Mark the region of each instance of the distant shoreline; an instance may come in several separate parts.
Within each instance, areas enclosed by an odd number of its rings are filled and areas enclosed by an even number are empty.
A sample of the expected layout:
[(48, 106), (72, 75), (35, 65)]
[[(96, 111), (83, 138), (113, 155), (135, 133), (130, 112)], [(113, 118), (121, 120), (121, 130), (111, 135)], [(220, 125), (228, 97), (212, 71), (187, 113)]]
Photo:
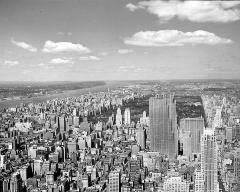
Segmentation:
[(16, 107), (16, 106), (21, 104), (22, 103), (26, 104), (29, 103), (40, 103), (48, 101), (46, 100), (56, 99), (56, 98), (60, 99), (70, 97), (77, 97), (81, 95), (89, 93), (89, 92), (94, 93), (103, 91), (107, 91), (109, 89), (114, 89), (119, 87), (125, 85), (124, 83), (114, 84), (116, 83), (110, 84), (112, 83), (107, 83), (104, 85), (102, 85), (89, 88), (84, 88), (80, 89), (63, 91), (62, 93), (53, 94), (49, 95), (39, 96), (30, 98), (26, 98), (18, 100), (10, 100), (0, 101), (0, 109), (11, 107)]

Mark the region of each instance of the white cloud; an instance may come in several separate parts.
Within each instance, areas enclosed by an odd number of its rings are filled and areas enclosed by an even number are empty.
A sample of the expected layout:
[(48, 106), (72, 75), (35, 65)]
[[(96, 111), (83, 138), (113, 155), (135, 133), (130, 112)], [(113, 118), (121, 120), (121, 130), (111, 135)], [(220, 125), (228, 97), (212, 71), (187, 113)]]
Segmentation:
[(41, 67), (41, 69), (46, 70), (48, 70), (55, 69), (56, 65), (50, 64), (49, 66), (49, 63), (40, 63), (34, 66), (35, 67)]
[(80, 44), (74, 44), (70, 42), (54, 42), (49, 40), (47, 41), (46, 41), (44, 46), (42, 50), (44, 52), (50, 53), (65, 52), (71, 52), (86, 53), (90, 53), (90, 49)]
[(149, 1), (141, 1), (136, 5), (130, 5), (134, 8), (131, 10), (135, 10), (141, 8), (146, 10), (150, 13), (158, 16), (162, 22), (167, 21), (176, 17), (183, 20), (188, 20), (194, 22), (231, 22), (235, 21), (240, 20), (240, 10), (238, 6), (240, 3), (240, 1), (167, 1), (151, 0)]
[(129, 65), (125, 66), (127, 65), (125, 65), (119, 66), (119, 69), (132, 69), (136, 67), (132, 65)]
[(233, 42), (229, 39), (222, 38), (217, 36), (213, 33), (212, 33), (205, 31), (200, 30), (192, 32), (184, 32), (176, 30), (161, 30), (159, 31), (143, 31), (135, 33), (132, 37), (125, 39), (125, 44), (135, 45), (142, 46), (154, 46), (158, 47), (169, 46), (182, 46), (186, 44), (193, 44), (191, 45), (204, 44), (212, 45), (221, 44), (228, 44)]
[(100, 58), (95, 56), (83, 56), (78, 58), (80, 59), (78, 60), (91, 60), (96, 61), (100, 60)]
[(137, 6), (131, 3), (127, 4), (126, 6), (130, 11), (134, 12), (135, 10), (139, 9), (139, 6)]
[(110, 52), (101, 52), (97, 54), (101, 56), (106, 56), (110, 54)]
[(52, 60), (48, 63), (55, 64), (66, 64), (73, 63), (73, 62), (71, 58), (55, 58), (51, 59)]
[(19, 61), (7, 60), (3, 63), (9, 66), (15, 66), (20, 64)]
[(24, 42), (15, 41), (12, 37), (11, 41), (13, 44), (17, 46), (27, 50), (31, 52), (37, 52), (37, 48), (36, 48), (31, 45)]
[(37, 64), (37, 66), (46, 66), (46, 64), (44, 63), (41, 63)]
[(60, 32), (62, 31), (56, 33), (59, 35), (63, 35), (72, 36), (72, 33), (70, 32)]
[(133, 65), (122, 65), (120, 66), (119, 67), (119, 71), (126, 72), (131, 71), (137, 68)]
[(131, 49), (119, 49), (118, 52), (120, 54), (125, 54), (132, 53), (134, 51)]

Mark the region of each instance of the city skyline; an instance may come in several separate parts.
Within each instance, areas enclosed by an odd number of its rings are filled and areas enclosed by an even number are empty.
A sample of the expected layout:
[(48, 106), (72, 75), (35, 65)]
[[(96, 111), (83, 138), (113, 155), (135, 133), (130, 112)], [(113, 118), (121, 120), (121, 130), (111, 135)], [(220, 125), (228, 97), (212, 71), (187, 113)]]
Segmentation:
[(76, 0), (45, 0), (41, 1), (33, 0), (0, 0), (0, 26), (1, 30), (0, 45), (0, 81), (83, 81), (106, 80), (155, 80), (178, 79), (234, 79), (239, 78), (240, 64), (239, 48), (240, 43), (238, 32), (240, 28), (240, 1), (210, 1), (189, 1), (185, 2), (175, 1), (140, 1), (132, 0), (114, 1), (106, 0), (98, 1)]

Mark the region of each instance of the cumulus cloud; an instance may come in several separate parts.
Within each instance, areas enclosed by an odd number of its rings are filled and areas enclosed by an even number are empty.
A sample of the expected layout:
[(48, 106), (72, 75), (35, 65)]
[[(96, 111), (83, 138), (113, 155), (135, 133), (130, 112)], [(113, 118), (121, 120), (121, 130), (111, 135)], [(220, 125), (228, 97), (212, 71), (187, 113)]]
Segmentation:
[(54, 64), (68, 64), (73, 62), (72, 59), (68, 58), (55, 58), (51, 59), (49, 63)]
[(132, 53), (134, 51), (131, 49), (119, 49), (118, 52), (120, 54), (125, 54)]
[(132, 37), (128, 38), (125, 39), (125, 44), (135, 45), (142, 46), (153, 46), (157, 47), (170, 46), (182, 46), (186, 44), (190, 44), (194, 45), (203, 44), (211, 45), (222, 44), (228, 44), (233, 42), (229, 39), (222, 38), (217, 36), (213, 33), (208, 32), (206, 31), (200, 30), (192, 32), (184, 32), (176, 30), (161, 30), (159, 31), (143, 31), (135, 33)]
[(80, 59), (78, 60), (89, 60), (98, 61), (101, 59), (99, 57), (93, 56), (83, 56), (78, 58)]
[(11, 41), (13, 44), (19, 47), (29, 51), (32, 52), (37, 52), (37, 48), (36, 48), (31, 45), (24, 42), (15, 41), (12, 37)]
[(54, 42), (49, 40), (47, 41), (46, 41), (42, 50), (44, 52), (50, 53), (65, 52), (71, 52), (86, 53), (90, 53), (90, 49), (80, 44), (76, 44), (69, 42)]
[(139, 6), (137, 6), (131, 3), (130, 3), (126, 5), (126, 9), (127, 8), (131, 11), (133, 12), (138, 9), (139, 9)]
[(15, 66), (20, 64), (19, 61), (7, 60), (3, 63), (9, 66)]
[(150, 13), (158, 16), (162, 22), (167, 21), (176, 17), (183, 20), (188, 20), (194, 22), (231, 22), (235, 21), (240, 20), (240, 11), (239, 7), (240, 1), (169, 1), (151, 0), (149, 1), (141, 1), (136, 5), (128, 6), (129, 10), (134, 11), (141, 8), (146, 10)]

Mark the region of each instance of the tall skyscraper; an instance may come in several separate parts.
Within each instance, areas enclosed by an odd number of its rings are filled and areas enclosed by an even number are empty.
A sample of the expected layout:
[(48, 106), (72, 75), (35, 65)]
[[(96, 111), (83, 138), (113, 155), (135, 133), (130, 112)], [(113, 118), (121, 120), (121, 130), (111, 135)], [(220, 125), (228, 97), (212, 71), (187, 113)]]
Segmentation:
[(61, 132), (65, 132), (66, 130), (66, 120), (65, 116), (60, 116), (62, 117), (58, 117), (58, 127), (60, 131)]
[(201, 144), (201, 135), (203, 134), (204, 126), (204, 120), (201, 116), (201, 118), (189, 118), (181, 119), (180, 122), (180, 140), (183, 144), (186, 139), (186, 135), (188, 135), (190, 140), (190, 145), (185, 145), (185, 148), (183, 148), (183, 153), (185, 154), (186, 151), (188, 151), (187, 153), (193, 154), (197, 154), (201, 153), (200, 142)]
[(234, 158), (234, 175), (237, 182), (237, 189), (240, 190), (240, 150), (239, 148), (235, 151)]
[(146, 130), (141, 126), (137, 128), (136, 131), (136, 138), (137, 144), (139, 144), (141, 148), (141, 149), (145, 149), (146, 145)]
[(120, 127), (122, 124), (122, 117), (121, 110), (119, 107), (117, 110), (116, 119), (116, 123), (117, 127)]
[(159, 152), (163, 155), (167, 155), (168, 157), (172, 159), (172, 158), (176, 157), (178, 149), (177, 132), (177, 123), (176, 106), (176, 102), (174, 99), (173, 95), (169, 94), (170, 95), (164, 95), (160, 96), (158, 95), (155, 97), (150, 98), (149, 103), (149, 108), (150, 126), (151, 144), (150, 146), (152, 151)]
[(192, 138), (191, 133), (189, 131), (185, 132), (183, 135), (182, 133), (182, 137), (181, 140), (182, 138), (183, 153), (184, 156), (188, 157), (188, 159), (191, 159), (192, 155), (192, 143), (191, 145)]
[(130, 116), (130, 109), (128, 108), (126, 108), (124, 114), (124, 124), (126, 125), (130, 125), (131, 121)]
[(218, 192), (219, 190), (218, 182), (217, 162), (217, 145), (216, 138), (214, 134), (214, 130), (209, 128), (205, 129), (201, 139), (201, 166), (202, 172), (204, 179), (204, 192)]
[(120, 192), (120, 175), (118, 171), (111, 171), (109, 174), (109, 179), (108, 192)]

